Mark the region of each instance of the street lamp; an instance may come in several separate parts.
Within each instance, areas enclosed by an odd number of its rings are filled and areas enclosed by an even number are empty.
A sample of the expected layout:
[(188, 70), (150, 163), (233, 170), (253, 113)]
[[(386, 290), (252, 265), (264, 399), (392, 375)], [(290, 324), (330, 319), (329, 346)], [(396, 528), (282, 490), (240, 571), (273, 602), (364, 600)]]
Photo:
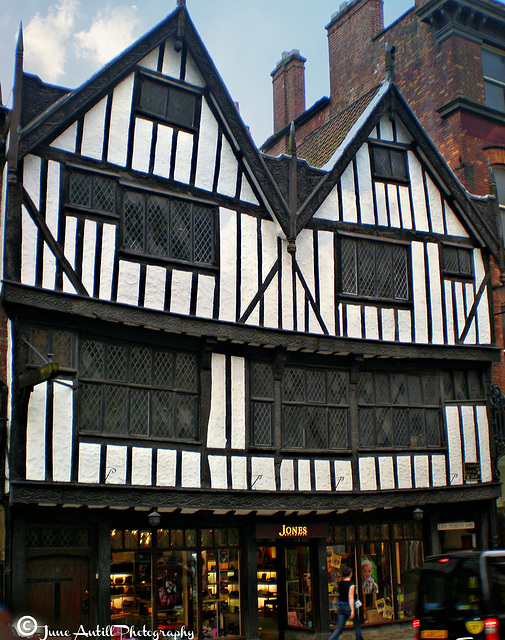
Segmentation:
[(423, 510), (418, 507), (413, 510), (413, 516), (415, 520), (419, 521), (423, 519), (424, 512), (423, 511)]
[(157, 510), (153, 508), (148, 516), (149, 525), (153, 528), (151, 546), (151, 626), (154, 639), (154, 631), (157, 630), (157, 608), (158, 603), (157, 598), (157, 578), (156, 571), (157, 549), (157, 528), (161, 521), (161, 516)]

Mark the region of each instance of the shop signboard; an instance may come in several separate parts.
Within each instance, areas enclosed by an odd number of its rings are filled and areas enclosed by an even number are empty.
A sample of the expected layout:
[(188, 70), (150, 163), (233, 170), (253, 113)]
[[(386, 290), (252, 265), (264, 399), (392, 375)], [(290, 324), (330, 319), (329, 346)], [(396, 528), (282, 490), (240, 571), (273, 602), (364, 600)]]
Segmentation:
[(475, 522), (467, 521), (463, 522), (457, 522), (439, 523), (436, 528), (440, 531), (462, 530), (471, 529), (475, 528)]
[(304, 538), (327, 538), (329, 531), (327, 523), (295, 523), (297, 524), (279, 522), (281, 523), (257, 523), (257, 538), (277, 538), (281, 539)]

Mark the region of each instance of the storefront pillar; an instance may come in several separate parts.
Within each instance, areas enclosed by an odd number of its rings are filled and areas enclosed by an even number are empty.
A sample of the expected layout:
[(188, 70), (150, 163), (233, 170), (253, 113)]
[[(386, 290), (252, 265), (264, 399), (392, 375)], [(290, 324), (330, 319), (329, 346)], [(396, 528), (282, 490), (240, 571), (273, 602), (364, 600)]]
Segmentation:
[(313, 545), (311, 545), (311, 565), (313, 568), (313, 583), (312, 587), (313, 595), (313, 613), (312, 618), (313, 622), (314, 640), (321, 640), (328, 637), (330, 626), (330, 621), (328, 591), (328, 575), (327, 562), (326, 539), (322, 538), (316, 538)]
[(244, 530), (243, 534), (245, 538), (242, 543), (243, 555), (242, 561), (243, 573), (242, 593), (244, 594), (243, 603), (243, 635), (249, 640), (259, 640), (259, 626), (257, 584), (257, 543), (255, 533), (255, 526)]
[(11, 608), (11, 613), (15, 615), (22, 615), (26, 614), (26, 601), (25, 597), (26, 589), (26, 524), (25, 520), (17, 519), (13, 518), (12, 529), (12, 560), (11, 571), (12, 599), (10, 604)]
[(111, 611), (110, 602), (110, 582), (111, 560), (111, 545), (110, 540), (111, 536), (109, 519), (105, 519), (98, 522), (97, 538), (96, 579), (95, 583), (96, 591), (96, 616), (97, 624), (104, 629), (110, 622), (110, 615)]

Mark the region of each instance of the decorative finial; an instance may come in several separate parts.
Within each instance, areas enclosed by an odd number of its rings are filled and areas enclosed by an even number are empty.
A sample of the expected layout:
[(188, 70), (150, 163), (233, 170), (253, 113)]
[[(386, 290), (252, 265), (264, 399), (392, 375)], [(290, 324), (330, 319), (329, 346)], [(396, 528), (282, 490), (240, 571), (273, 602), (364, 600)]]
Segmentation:
[(177, 0), (177, 7), (185, 7), (186, 5), (186, 0)]
[(290, 130), (288, 140), (288, 154), (291, 156), (296, 156), (296, 143), (295, 128), (294, 121), (291, 121), (290, 126)]
[(22, 54), (24, 50), (23, 37), (23, 30), (22, 23), (21, 21), (19, 32), (17, 44), (16, 53), (21, 54)]
[(396, 46), (389, 46), (386, 42), (385, 49), (385, 57), (386, 67), (385, 80), (391, 83), (395, 81), (394, 59), (396, 50)]

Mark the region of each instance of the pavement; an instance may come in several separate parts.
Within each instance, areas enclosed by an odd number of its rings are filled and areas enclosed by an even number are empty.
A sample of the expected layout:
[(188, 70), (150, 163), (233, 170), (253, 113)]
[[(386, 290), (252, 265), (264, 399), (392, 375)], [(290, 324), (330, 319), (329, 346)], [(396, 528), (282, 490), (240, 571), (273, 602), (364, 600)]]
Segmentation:
[[(414, 635), (411, 621), (399, 623), (390, 623), (371, 626), (362, 626), (362, 632), (364, 640), (414, 640)], [(345, 629), (341, 637), (342, 640), (355, 640), (355, 634), (354, 629), (350, 628), (349, 629)]]

